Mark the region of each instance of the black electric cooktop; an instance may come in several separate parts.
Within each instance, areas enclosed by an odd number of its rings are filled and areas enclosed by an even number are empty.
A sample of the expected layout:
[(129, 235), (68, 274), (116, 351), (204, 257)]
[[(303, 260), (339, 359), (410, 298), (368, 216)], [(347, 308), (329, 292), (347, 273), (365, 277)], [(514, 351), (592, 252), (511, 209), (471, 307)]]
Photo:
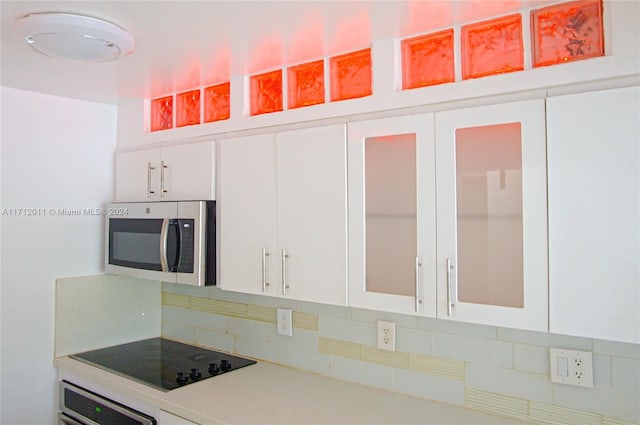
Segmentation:
[(255, 361), (217, 351), (206, 349), (161, 338), (154, 338), (71, 355), (71, 358), (96, 366), (142, 383), (163, 391), (167, 391), (177, 388), (241, 368), (256, 363)]

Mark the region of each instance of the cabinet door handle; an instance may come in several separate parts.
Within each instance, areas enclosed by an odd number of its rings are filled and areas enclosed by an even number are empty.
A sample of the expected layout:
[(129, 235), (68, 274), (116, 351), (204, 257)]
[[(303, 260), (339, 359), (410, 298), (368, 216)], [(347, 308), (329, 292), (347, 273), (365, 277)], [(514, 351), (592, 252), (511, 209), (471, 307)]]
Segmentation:
[(421, 266), (422, 266), (420, 257), (416, 257), (415, 260), (415, 312), (420, 312), (420, 305), (422, 302), (420, 295), (420, 280), (421, 282), (420, 276)]
[(286, 295), (286, 291), (290, 288), (289, 284), (287, 282), (287, 260), (289, 257), (289, 255), (284, 248), (281, 251), (282, 273), (282, 295)]
[(451, 259), (447, 258), (446, 263), (446, 268), (447, 268), (446, 272), (447, 294), (447, 315), (451, 317), (454, 304), (452, 297), (451, 286), (451, 276), (453, 268)]
[(151, 190), (151, 178), (152, 170), (155, 170), (155, 167), (153, 167), (151, 162), (147, 162), (147, 197), (150, 198), (155, 192)]
[(164, 194), (167, 193), (167, 190), (165, 190), (165, 169), (169, 167), (168, 166), (164, 161), (161, 161), (161, 197), (164, 197)]
[(267, 279), (267, 257), (269, 257), (269, 255), (268, 251), (264, 248), (262, 250), (262, 292), (266, 292), (267, 287), (270, 285)]

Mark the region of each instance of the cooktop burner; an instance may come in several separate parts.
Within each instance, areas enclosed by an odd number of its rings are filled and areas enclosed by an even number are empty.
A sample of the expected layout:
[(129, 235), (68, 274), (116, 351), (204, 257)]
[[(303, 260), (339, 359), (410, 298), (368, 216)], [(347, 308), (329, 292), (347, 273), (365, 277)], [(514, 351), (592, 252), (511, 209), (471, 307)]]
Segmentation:
[(113, 372), (163, 391), (167, 391), (241, 368), (256, 363), (255, 361), (224, 353), (160, 338), (154, 338), (72, 355), (70, 357), (101, 368)]

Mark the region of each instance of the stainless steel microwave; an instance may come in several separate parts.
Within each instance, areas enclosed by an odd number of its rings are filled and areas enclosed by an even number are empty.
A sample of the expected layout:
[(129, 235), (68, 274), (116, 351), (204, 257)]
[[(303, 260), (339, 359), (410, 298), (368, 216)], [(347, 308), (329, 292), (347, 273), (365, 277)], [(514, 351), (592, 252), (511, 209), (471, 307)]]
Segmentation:
[(199, 286), (214, 285), (216, 273), (216, 201), (186, 201), (184, 202), (162, 202), (116, 203), (108, 205), (106, 209), (106, 226), (105, 273), (128, 276), (159, 281)]

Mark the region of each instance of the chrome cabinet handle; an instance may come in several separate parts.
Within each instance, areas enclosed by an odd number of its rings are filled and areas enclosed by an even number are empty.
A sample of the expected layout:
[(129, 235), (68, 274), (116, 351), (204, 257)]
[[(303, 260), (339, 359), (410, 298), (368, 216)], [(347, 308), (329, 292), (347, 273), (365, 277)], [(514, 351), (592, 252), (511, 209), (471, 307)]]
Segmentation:
[(168, 232), (169, 225), (170, 223), (170, 219), (163, 219), (162, 224), (160, 236), (160, 254), (161, 268), (163, 272), (169, 271), (168, 265), (167, 254)]
[(153, 167), (151, 162), (147, 162), (147, 197), (150, 198), (155, 192), (151, 190), (151, 178), (152, 170), (155, 170), (155, 167)]
[(422, 266), (420, 257), (416, 257), (415, 260), (415, 311), (418, 312), (420, 311), (420, 304), (422, 304), (422, 300), (420, 296), (420, 276), (421, 266)]
[(286, 290), (290, 288), (289, 284), (287, 282), (287, 260), (289, 257), (285, 249), (281, 249), (282, 275), (282, 294), (286, 296)]
[(267, 281), (267, 257), (269, 257), (269, 255), (268, 251), (264, 248), (262, 248), (262, 292), (266, 292), (267, 287), (271, 284)]
[(446, 272), (447, 294), (447, 312), (448, 316), (452, 316), (452, 310), (454, 306), (454, 303), (452, 299), (451, 286), (451, 276), (453, 268), (451, 260), (449, 257), (446, 261), (446, 268), (447, 268)]
[(165, 169), (169, 167), (168, 166), (164, 161), (161, 161), (161, 197), (164, 197), (164, 194), (167, 193), (167, 190), (165, 190)]

